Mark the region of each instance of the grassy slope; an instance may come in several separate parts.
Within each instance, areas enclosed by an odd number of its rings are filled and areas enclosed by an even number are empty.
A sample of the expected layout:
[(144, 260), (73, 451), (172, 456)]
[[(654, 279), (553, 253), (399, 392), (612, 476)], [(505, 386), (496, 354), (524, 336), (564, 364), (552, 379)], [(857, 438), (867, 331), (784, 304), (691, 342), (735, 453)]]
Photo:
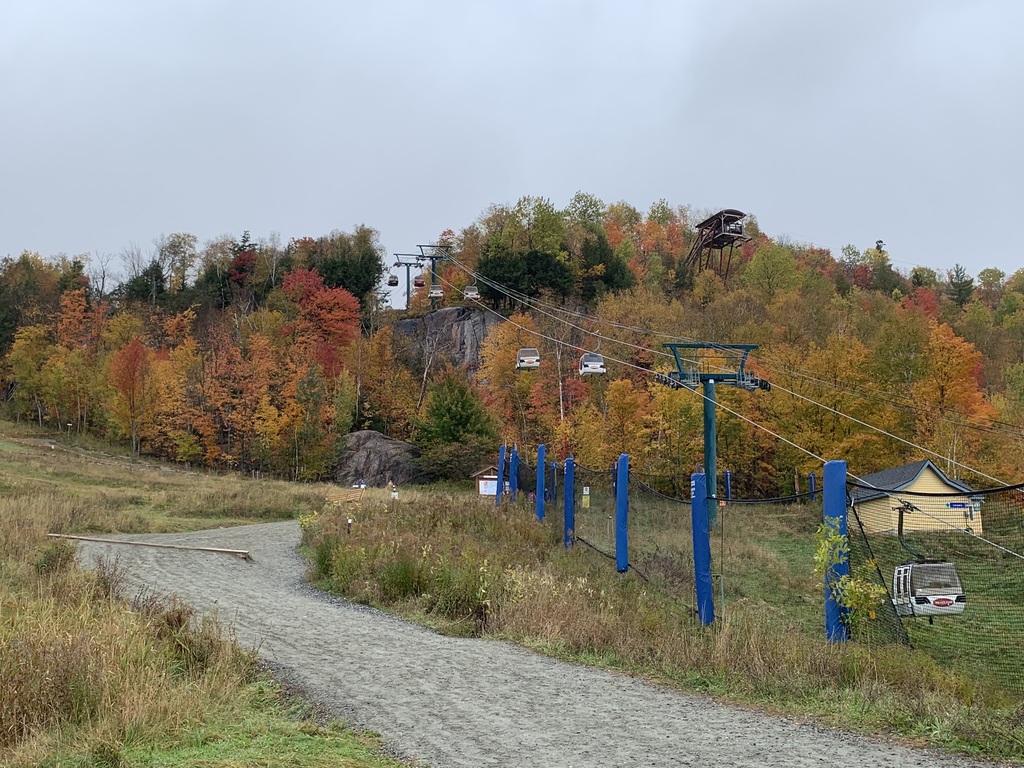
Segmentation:
[(323, 494), (313, 487), (225, 476), (185, 473), (177, 469), (41, 439), (27, 429), (0, 422), (0, 691), (0, 763), (30, 766), (333, 766), (380, 767), (401, 765), (381, 753), (374, 739), (318, 720), (287, 702), (270, 681), (256, 673), (251, 656), (232, 649), (215, 627), (205, 624), (191, 630), (183, 607), (153, 601), (133, 604), (128, 612), (117, 599), (117, 569), (97, 575), (79, 572), (71, 561), (67, 544), (46, 539), (45, 532), (81, 533), (179, 531), (297, 517), (320, 505)]

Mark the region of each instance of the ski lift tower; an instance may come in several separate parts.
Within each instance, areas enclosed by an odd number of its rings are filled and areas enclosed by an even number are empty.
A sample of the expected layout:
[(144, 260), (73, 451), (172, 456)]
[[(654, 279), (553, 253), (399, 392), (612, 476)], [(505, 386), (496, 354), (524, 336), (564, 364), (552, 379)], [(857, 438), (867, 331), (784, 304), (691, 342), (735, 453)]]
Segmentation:
[(725, 209), (713, 215), (696, 225), (697, 236), (686, 259), (686, 266), (697, 273), (710, 269), (716, 272), (723, 280), (727, 279), (733, 253), (735, 247), (752, 239), (744, 233), (743, 220), (747, 214), (735, 209)]
[(421, 254), (404, 253), (393, 253), (396, 260), (394, 267), (405, 267), (406, 271), (406, 310), (409, 309), (411, 294), (411, 284), (410, 271), (412, 267), (422, 267), (422, 258)]
[[(444, 244), (417, 245), (420, 250), (422, 260), (430, 260), (431, 264), (431, 280), (430, 284), (432, 288), (437, 285), (437, 262), (449, 259), (451, 246)], [(431, 295), (430, 304), (431, 310), (434, 310), (436, 305), (436, 299)], [(430, 294), (434, 294), (433, 289)]]
[(721, 344), (698, 342), (694, 343), (667, 343), (662, 345), (673, 354), (677, 370), (667, 375), (658, 374), (656, 380), (675, 389), (686, 388), (693, 390), (703, 387), (704, 407), (704, 472), (707, 480), (708, 516), (709, 523), (713, 524), (717, 517), (717, 478), (716, 455), (717, 446), (716, 429), (716, 383), (737, 387), (751, 391), (758, 390), (771, 391), (770, 383), (746, 371), (745, 366), (749, 353), (759, 347), (749, 344)]

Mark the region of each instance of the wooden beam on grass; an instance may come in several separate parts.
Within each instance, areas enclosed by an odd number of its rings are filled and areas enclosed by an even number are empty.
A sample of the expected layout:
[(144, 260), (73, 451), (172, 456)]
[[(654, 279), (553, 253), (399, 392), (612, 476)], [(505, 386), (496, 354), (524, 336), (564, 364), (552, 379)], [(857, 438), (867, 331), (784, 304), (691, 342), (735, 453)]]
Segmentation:
[(122, 544), (155, 548), (163, 548), (179, 550), (208, 552), (234, 555), (246, 560), (252, 560), (249, 551), (223, 548), (188, 546), (124, 540), (114, 540), (101, 538), (52, 533), (48, 533), (47, 537), (112, 544)]

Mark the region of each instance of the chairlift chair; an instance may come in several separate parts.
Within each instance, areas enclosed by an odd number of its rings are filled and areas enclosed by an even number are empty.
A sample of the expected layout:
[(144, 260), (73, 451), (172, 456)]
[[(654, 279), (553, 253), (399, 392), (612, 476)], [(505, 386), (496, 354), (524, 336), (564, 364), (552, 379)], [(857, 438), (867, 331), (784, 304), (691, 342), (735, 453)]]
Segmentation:
[(516, 370), (525, 370), (536, 369), (540, 367), (540, 353), (538, 349), (534, 348), (520, 348), (517, 355)]
[(599, 354), (587, 352), (581, 356), (579, 364), (579, 376), (606, 374), (606, 369), (603, 356)]
[(475, 284), (467, 285), (464, 291), (464, 298), (468, 300), (478, 300), (480, 297), (480, 293), (479, 289)]
[(436, 299), (443, 298), (444, 295), (442, 286), (435, 284), (430, 286), (428, 293), (428, 297), (432, 299)]
[(389, 277), (387, 281), (387, 285), (391, 287), (395, 287), (399, 285), (399, 280), (397, 276), (392, 274)]
[(899, 616), (908, 617), (955, 615), (963, 613), (966, 603), (966, 597), (961, 581), (954, 564), (947, 561), (921, 559), (899, 564), (893, 572), (892, 597), (894, 608)]

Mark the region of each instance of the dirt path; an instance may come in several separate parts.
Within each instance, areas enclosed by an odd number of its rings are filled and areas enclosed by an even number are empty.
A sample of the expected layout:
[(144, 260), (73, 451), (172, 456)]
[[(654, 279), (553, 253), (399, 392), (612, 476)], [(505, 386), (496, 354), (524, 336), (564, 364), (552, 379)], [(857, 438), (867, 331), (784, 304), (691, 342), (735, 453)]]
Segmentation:
[(297, 523), (287, 522), (184, 534), (120, 537), (134, 540), (251, 550), (252, 563), (227, 555), (82, 542), (79, 546), (87, 564), (97, 556), (118, 557), (134, 580), (160, 592), (176, 593), (201, 611), (214, 611), (233, 626), (241, 644), (256, 648), (286, 684), (302, 690), (308, 699), (353, 725), (377, 731), (397, 754), (440, 768), (490, 766), (544, 768), (579, 766), (758, 766), (957, 767), (986, 764), (940, 756), (724, 706), (704, 698), (676, 693), (613, 673), (560, 662), (499, 642), (445, 637), (406, 622), (317, 592), (303, 583), (304, 561), (294, 552), (300, 538)]

